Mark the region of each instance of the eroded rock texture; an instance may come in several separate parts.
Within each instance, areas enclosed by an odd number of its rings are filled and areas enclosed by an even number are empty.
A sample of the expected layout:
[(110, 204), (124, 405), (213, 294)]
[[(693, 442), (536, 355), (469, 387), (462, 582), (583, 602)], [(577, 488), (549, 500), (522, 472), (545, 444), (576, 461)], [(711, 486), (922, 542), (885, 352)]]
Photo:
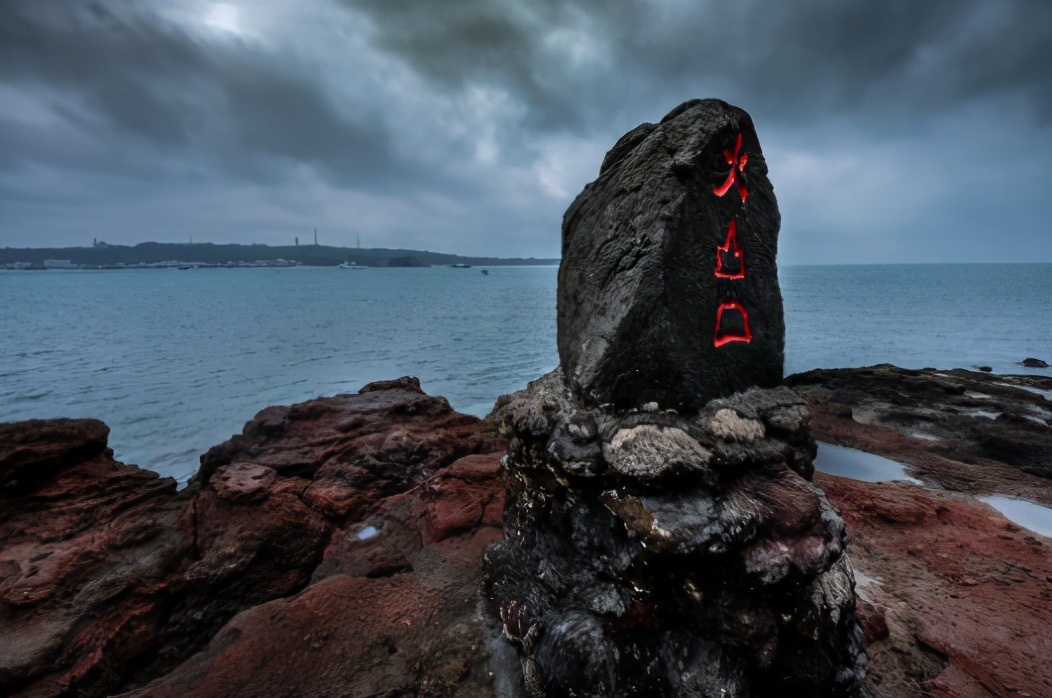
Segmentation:
[(1052, 377), (994, 375), (965, 370), (904, 369), (884, 364), (854, 369), (820, 369), (787, 377), (787, 382), (808, 401), (812, 411), (822, 417), (814, 429), (819, 439), (879, 454), (911, 465), (911, 474), (942, 488), (976, 494), (1004, 493), (1052, 506), (1052, 414)]
[(506, 467), (511, 478), (504, 516), (505, 538), (487, 552), (487, 592), (508, 636), (520, 649), (524, 684), (529, 695), (624, 696), (830, 696), (855, 694), (863, 679), (862, 636), (855, 615), (852, 572), (844, 555), (845, 527), (821, 491), (812, 484), (814, 446), (803, 401), (787, 388), (753, 389), (714, 401), (689, 418), (672, 412), (644, 411), (614, 414), (577, 401), (558, 370), (513, 396), (498, 412), (512, 439)]
[[(497, 471), (506, 447), (491, 424), (453, 413), (443, 399), (424, 396), (411, 379), (369, 385), (363, 393), (265, 409), (239, 436), (212, 451), (199, 484), (176, 493), (172, 481), (114, 461), (106, 448), (108, 428), (95, 420), (49, 420), (0, 425), (0, 696), (100, 696), (125, 691), (144, 696), (280, 695), (521, 696), (521, 667), (515, 644), (500, 638), (499, 620), (483, 613), (478, 589), (486, 546), (500, 538), (505, 482)], [(859, 419), (895, 396), (908, 396), (946, 415), (969, 408), (941, 375), (885, 369), (796, 377), (812, 406), (811, 431), (826, 440), (866, 449), (876, 447), (914, 466), (918, 478), (941, 472), (938, 491), (901, 483), (876, 484), (815, 475), (847, 523), (868, 662), (864, 696), (895, 697), (1052, 695), (1052, 641), (1046, 619), (1052, 615), (1052, 541), (1011, 523), (986, 505), (951, 491), (958, 485), (1049, 502), (1047, 480), (984, 456), (972, 462), (932, 453), (932, 443)], [(629, 425), (610, 452), (611, 468), (682, 483), (694, 456), (718, 453), (662, 423)], [(346, 515), (323, 515), (329, 532), (319, 557), (317, 533), (288, 494), (309, 489), (316, 481)], [(577, 474), (601, 471), (586, 419), (558, 427), (583, 440), (572, 449), (563, 437), (558, 447)], [(719, 434), (793, 429), (795, 408), (750, 421), (735, 410), (717, 418)], [(983, 389), (1006, 411), (1039, 409), (1030, 391), (989, 384)], [(653, 469), (640, 456), (652, 443), (669, 457)], [(543, 431), (555, 413), (553, 402), (546, 413), (519, 416)], [(948, 445), (960, 432), (956, 421), (939, 419)], [(1030, 379), (1027, 388), (1050, 391), (1052, 379)], [(600, 593), (577, 593), (605, 606)], [(656, 437), (674, 434), (666, 446)]]
[(783, 367), (784, 321), (775, 263), (779, 214), (754, 128), (748, 114), (716, 99), (684, 103), (656, 125), (644, 124), (624, 136), (607, 155), (598, 178), (573, 202), (564, 220), (558, 295), (558, 338), (561, 368), (510, 399), (499, 414), (512, 441), (506, 463), (510, 483), (504, 518), (505, 537), (489, 552), (487, 589), (506, 636), (520, 648), (524, 689), (533, 696), (831, 696), (856, 694), (863, 679), (862, 635), (855, 614), (853, 575), (844, 553), (844, 523), (812, 482), (814, 449), (805, 402), (780, 384)]
[(709, 400), (753, 386), (777, 386), (783, 375), (784, 319), (776, 267), (777, 237), (781, 220), (763, 156), (751, 119), (745, 112), (718, 100), (694, 100), (677, 107), (658, 124), (643, 124), (622, 137), (605, 158), (598, 179), (587, 186), (565, 213), (558, 295), (558, 350), (567, 381), (585, 400), (625, 409), (656, 401), (662, 408), (696, 409)]
[(485, 547), (498, 538), (503, 489), (496, 473), (506, 444), (491, 425), (453, 411), (445, 399), (424, 394), (415, 378), (369, 384), (357, 393), (262, 410), (239, 435), (207, 452), (192, 485), (177, 493), (175, 481), (114, 460), (107, 446), (108, 426), (95, 420), (41, 420), (0, 424), (0, 696), (106, 696), (137, 689), (147, 696), (396, 695), (480, 696), (496, 692), (478, 647), (496, 633), (477, 611), (480, 562)]

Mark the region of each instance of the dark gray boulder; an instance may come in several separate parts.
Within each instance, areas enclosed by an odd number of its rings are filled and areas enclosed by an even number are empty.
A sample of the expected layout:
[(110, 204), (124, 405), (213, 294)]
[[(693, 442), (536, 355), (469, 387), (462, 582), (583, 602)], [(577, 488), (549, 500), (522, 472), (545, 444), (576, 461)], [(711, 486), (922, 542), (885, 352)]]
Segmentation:
[(688, 101), (668, 114), (659, 124), (643, 124), (622, 137), (606, 156), (598, 177), (575, 200), (564, 217), (558, 296), (558, 349), (568, 384), (588, 402), (627, 409), (655, 401), (662, 409), (695, 410), (709, 400), (753, 386), (772, 387), (783, 379), (784, 316), (776, 269), (777, 237), (781, 218), (752, 121), (745, 111), (712, 99)]
[(562, 367), (503, 401), (493, 416), (509, 439), (503, 539), (487, 550), (485, 589), (491, 611), (520, 657), (522, 687), (528, 696), (749, 698), (755, 696), (833, 697), (857, 695), (865, 670), (844, 523), (812, 480), (816, 450), (805, 402), (782, 382), (784, 321), (775, 263), (779, 214), (749, 115), (718, 100), (686, 102), (656, 125), (644, 124), (623, 137), (606, 156), (598, 180), (587, 187), (566, 213), (558, 294), (558, 339)]
[(558, 369), (505, 400), (493, 417), (510, 437), (502, 540), (487, 549), (484, 586), (491, 613), (500, 619), (504, 635), (518, 651), (526, 695), (635, 698), (662, 696), (746, 698), (764, 696), (845, 697), (857, 695), (864, 675), (862, 633), (856, 617), (853, 574), (845, 553), (846, 533), (842, 519), (811, 480), (816, 447), (808, 426), (809, 414), (803, 400), (787, 387), (750, 390), (711, 402), (692, 416), (650, 411), (617, 414), (584, 404), (567, 388)]

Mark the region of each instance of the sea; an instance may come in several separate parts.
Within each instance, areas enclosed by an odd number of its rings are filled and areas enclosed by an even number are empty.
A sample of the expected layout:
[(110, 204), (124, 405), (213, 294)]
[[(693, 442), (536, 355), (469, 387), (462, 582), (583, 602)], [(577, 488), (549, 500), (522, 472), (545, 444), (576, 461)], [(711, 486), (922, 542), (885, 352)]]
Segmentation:
[[(234, 435), (263, 407), (356, 391), (366, 382), (415, 375), (429, 394), (445, 396), (457, 410), (480, 416), (490, 411), (497, 396), (518, 390), (557, 366), (555, 310), (557, 267), (494, 267), (486, 269), (420, 268), (347, 270), (313, 267), (282, 268), (0, 271), (0, 421), (61, 417), (95, 417), (108, 423), (115, 457), (185, 482), (196, 472), (202, 452)], [(1052, 370), (1026, 369), (1016, 363), (1029, 356), (1052, 362), (1052, 264), (977, 264), (967, 265), (787, 266), (779, 271), (786, 312), (786, 372), (890, 363), (909, 368), (992, 367), (995, 372), (1052, 375)]]

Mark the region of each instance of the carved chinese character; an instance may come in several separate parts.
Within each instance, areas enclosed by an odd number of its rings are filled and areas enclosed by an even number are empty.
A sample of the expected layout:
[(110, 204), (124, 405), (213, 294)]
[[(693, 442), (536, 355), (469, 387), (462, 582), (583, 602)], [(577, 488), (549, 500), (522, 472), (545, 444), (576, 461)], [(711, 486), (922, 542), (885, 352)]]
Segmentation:
[(737, 136), (733, 152), (724, 149), (724, 158), (731, 168), (723, 184), (713, 189), (715, 196), (723, 197), (732, 187), (736, 184), (743, 204), (747, 201), (748, 194), (744, 174), (744, 169), (748, 161), (748, 154), (741, 151), (742, 136), (740, 132)]
[(582, 191), (564, 217), (557, 311), (560, 361), (572, 392), (591, 404), (630, 410), (651, 402), (686, 413), (709, 401), (753, 386), (776, 386), (783, 378), (784, 318), (776, 268), (777, 240), (780, 219), (766, 164), (752, 121), (745, 112), (716, 99), (686, 103), (655, 124), (644, 124), (625, 134), (607, 153), (597, 179)]
[(745, 275), (745, 268), (743, 252), (737, 240), (737, 231), (736, 222), (733, 218), (729, 224), (725, 241), (722, 246), (717, 247), (717, 263), (715, 271), (715, 275), (720, 278), (731, 279), (743, 279)]
[(713, 343), (716, 348), (732, 342), (742, 342), (747, 343), (751, 342), (752, 334), (746, 309), (739, 303), (735, 301), (721, 303), (717, 311), (716, 329)]

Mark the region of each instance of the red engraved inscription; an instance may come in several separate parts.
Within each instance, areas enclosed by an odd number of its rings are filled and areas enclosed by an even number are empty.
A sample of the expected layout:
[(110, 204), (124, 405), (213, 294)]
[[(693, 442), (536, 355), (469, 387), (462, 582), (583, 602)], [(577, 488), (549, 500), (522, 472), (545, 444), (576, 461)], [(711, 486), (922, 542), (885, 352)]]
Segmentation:
[(715, 195), (721, 197), (727, 193), (732, 186), (736, 185), (743, 205), (747, 199), (748, 193), (743, 174), (748, 158), (748, 154), (741, 151), (742, 137), (740, 132), (737, 136), (734, 151), (724, 150), (724, 158), (731, 168), (724, 183), (713, 189)]
[(730, 222), (724, 244), (717, 247), (717, 262), (714, 276), (727, 279), (740, 279), (745, 278), (745, 267), (742, 249), (738, 243), (736, 231), (736, 222), (733, 218)]
[[(715, 334), (713, 344), (717, 348), (732, 342), (751, 343), (752, 335), (747, 311), (743, 305), (735, 300), (720, 304), (717, 311)], [(715, 277), (736, 280), (745, 278), (744, 253), (738, 241), (736, 219), (731, 219), (723, 245), (717, 247), (717, 255)], [(746, 202), (748, 195), (744, 174), (744, 170), (748, 160), (748, 154), (742, 151), (742, 136), (739, 132), (736, 137), (733, 151), (724, 149), (724, 158), (730, 166), (730, 170), (724, 183), (712, 190), (717, 197), (723, 197), (731, 188), (736, 186), (742, 203)]]
[(741, 304), (735, 301), (722, 303), (718, 308), (714, 341), (714, 346), (719, 347), (732, 342), (742, 342), (747, 343), (751, 342), (752, 336), (747, 312)]

